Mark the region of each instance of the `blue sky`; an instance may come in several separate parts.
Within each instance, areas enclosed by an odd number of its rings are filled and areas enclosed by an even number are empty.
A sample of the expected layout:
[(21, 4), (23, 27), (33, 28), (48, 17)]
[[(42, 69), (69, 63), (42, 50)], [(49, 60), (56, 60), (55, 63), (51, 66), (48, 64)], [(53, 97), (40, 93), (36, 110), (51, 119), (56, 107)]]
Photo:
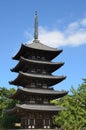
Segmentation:
[(78, 85), (82, 83), (82, 78), (86, 78), (86, 57), (85, 59), (86, 53), (86, 0), (0, 0), (0, 53), (1, 59), (0, 57), (1, 62), (0, 69), (1, 74), (0, 79), (0, 86), (9, 88), (13, 87), (17, 88), (15, 86), (9, 85), (8, 81), (13, 80), (16, 78), (17, 74), (10, 72), (10, 69), (14, 67), (17, 63), (16, 61), (12, 60), (12, 58), (18, 51), (20, 49), (21, 43), (25, 43), (29, 42), (33, 40), (34, 28), (34, 13), (37, 9), (38, 13), (39, 23), (39, 38), (41, 42), (47, 45), (58, 48), (63, 49), (63, 51), (58, 57), (54, 59), (55, 63), (57, 61), (62, 61), (66, 64), (53, 74), (58, 75), (65, 75), (68, 77), (63, 82), (58, 84), (54, 86), (55, 89), (62, 90), (67, 90), (69, 91), (72, 85), (77, 89)]

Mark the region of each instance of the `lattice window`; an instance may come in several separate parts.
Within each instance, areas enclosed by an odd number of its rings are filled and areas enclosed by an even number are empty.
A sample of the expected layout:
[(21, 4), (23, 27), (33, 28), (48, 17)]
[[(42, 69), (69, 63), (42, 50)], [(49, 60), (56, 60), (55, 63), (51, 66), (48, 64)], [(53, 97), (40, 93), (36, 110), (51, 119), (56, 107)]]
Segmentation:
[(32, 59), (36, 59), (35, 54), (34, 56), (33, 54)]
[(43, 99), (41, 97), (37, 97), (36, 100), (37, 105), (38, 104), (42, 104), (43, 103)]
[(39, 68), (37, 68), (36, 72), (39, 73), (41, 73), (41, 69)]
[(43, 83), (43, 88), (47, 88), (47, 84), (45, 83)]
[(35, 68), (32, 68), (31, 72), (34, 73), (36, 72)]
[(47, 73), (45, 69), (43, 69), (42, 72), (42, 74), (46, 74)]
[(47, 59), (44, 57), (40, 58), (45, 61)]
[(48, 104), (49, 103), (48, 99), (44, 99), (43, 102), (44, 104)]
[(42, 57), (38, 56), (37, 55), (37, 59), (40, 59)]
[(41, 82), (37, 82), (36, 84), (37, 88), (41, 88), (42, 84)]
[(35, 82), (31, 82), (31, 87), (35, 88), (33, 87), (35, 87)]

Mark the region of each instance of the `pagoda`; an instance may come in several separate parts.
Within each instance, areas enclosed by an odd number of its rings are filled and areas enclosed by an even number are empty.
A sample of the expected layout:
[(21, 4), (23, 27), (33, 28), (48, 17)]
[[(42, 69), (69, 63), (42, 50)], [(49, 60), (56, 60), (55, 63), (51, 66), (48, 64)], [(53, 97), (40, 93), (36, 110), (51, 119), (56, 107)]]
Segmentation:
[(9, 83), (18, 87), (16, 92), (15, 94), (10, 96), (11, 99), (18, 100), (22, 103), (16, 105), (14, 108), (6, 110), (8, 111), (6, 112), (13, 114), (17, 114), (20, 118), (20, 128), (23, 129), (52, 129), (53, 127), (53, 119), (54, 115), (59, 114), (57, 113), (63, 109), (62, 107), (51, 104), (51, 100), (60, 98), (66, 95), (68, 93), (65, 91), (55, 91), (53, 87), (52, 86), (59, 83), (65, 79), (67, 77), (63, 76), (56, 76), (52, 74), (55, 71), (61, 67), (64, 63), (62, 62), (53, 62), (52, 60), (62, 52), (62, 50), (50, 47), (41, 43), (38, 39), (38, 17), (37, 12), (35, 15), (34, 38), (33, 42), (29, 44), (22, 44), (20, 49), (17, 54), (13, 57), (14, 60), (18, 60), (18, 62), (16, 66), (12, 69), (10, 70), (13, 72), (17, 72), (18, 74), (17, 78)]

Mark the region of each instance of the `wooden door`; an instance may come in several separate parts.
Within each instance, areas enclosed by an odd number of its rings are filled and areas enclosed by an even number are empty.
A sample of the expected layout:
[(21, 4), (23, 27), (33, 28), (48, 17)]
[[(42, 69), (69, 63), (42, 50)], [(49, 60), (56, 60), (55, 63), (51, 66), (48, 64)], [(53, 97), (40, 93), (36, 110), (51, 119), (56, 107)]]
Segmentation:
[(36, 123), (35, 126), (36, 124), (36, 129), (42, 129), (43, 127), (43, 119), (36, 119)]

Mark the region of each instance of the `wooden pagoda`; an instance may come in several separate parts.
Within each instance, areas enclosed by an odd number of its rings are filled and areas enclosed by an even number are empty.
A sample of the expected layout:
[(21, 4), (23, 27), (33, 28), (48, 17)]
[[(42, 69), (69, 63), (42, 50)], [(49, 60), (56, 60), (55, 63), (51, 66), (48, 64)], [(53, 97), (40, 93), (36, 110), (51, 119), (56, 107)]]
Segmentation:
[(55, 91), (52, 86), (62, 81), (67, 77), (63, 76), (56, 76), (52, 75), (52, 71), (53, 72), (61, 67), (64, 63), (62, 62), (53, 62), (51, 61), (63, 51), (55, 48), (52, 48), (41, 43), (40, 42), (38, 39), (38, 17), (36, 13), (35, 16), (34, 39), (32, 43), (28, 44), (22, 44), (20, 49), (17, 54), (13, 57), (14, 60), (18, 60), (19, 61), (17, 65), (12, 69), (10, 70), (13, 72), (17, 72), (18, 74), (17, 78), (14, 80), (10, 82), (10, 84), (19, 86), (15, 94), (10, 97), (15, 100), (16, 99), (21, 101), (21, 103), (16, 105), (15, 108), (7, 110), (8, 112), (17, 114), (20, 118), (21, 120), (20, 125), (21, 123), (21, 129), (52, 129), (53, 127), (53, 118), (55, 114), (56, 114), (63, 109), (62, 107), (53, 105), (49, 102), (53, 99), (61, 98), (62, 97), (66, 95), (68, 93), (65, 91)]

